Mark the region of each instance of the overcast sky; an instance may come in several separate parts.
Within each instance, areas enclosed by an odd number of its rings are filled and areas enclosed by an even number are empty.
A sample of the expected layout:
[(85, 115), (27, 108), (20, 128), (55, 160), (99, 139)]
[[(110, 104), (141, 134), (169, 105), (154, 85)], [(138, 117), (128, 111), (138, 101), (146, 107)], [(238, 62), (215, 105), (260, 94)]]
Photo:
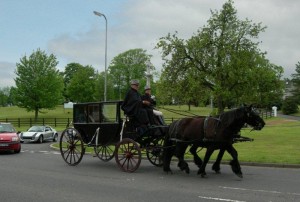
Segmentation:
[[(62, 72), (67, 63), (77, 62), (83, 65), (92, 65), (96, 70), (104, 71), (105, 62), (105, 18), (93, 15), (93, 11), (101, 12), (108, 18), (108, 46), (107, 50), (108, 66), (113, 57), (127, 50), (138, 48), (144, 49), (153, 56), (151, 61), (157, 70), (161, 70), (162, 62), (159, 50), (153, 49), (159, 38), (177, 31), (180, 38), (189, 39), (200, 28), (207, 24), (207, 20), (211, 17), (210, 10), (220, 10), (226, 0), (0, 0), (0, 87), (14, 86), (16, 64), (20, 61), (21, 57), (30, 55), (39, 48), (49, 54), (53, 53), (59, 62), (58, 69)], [(267, 57), (271, 62), (284, 68), (284, 77), (288, 77), (295, 72), (295, 66), (300, 60), (300, 11), (300, 0), (236, 0), (234, 5), (238, 12), (239, 19), (247, 18), (255, 23), (262, 22), (267, 28), (265, 32), (260, 34), (261, 50), (267, 52)]]

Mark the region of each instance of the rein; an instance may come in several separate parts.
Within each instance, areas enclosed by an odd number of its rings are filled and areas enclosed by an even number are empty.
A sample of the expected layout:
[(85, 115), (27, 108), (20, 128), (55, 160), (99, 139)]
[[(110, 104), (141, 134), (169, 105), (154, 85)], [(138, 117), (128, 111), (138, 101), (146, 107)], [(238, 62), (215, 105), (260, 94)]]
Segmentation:
[[(199, 116), (199, 115), (186, 111), (171, 109), (163, 107), (160, 108), (163, 109), (167, 111), (171, 112), (175, 114), (181, 115), (187, 117), (192, 117)], [(183, 112), (187, 114), (180, 113)]]

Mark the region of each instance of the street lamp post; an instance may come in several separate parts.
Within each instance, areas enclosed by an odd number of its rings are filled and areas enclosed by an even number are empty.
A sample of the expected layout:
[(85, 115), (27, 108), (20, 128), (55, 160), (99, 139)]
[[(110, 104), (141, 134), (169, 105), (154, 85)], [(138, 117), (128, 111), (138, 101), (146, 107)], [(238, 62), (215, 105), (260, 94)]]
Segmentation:
[(99, 12), (96, 11), (92, 12), (96, 15), (101, 17), (102, 15), (105, 18), (106, 26), (105, 44), (105, 68), (104, 83), (104, 101), (106, 101), (107, 97), (107, 19), (105, 15)]
[(147, 78), (146, 83), (147, 86), (150, 87), (150, 82), (152, 74), (150, 72), (151, 62), (149, 61), (148, 60), (146, 64), (147, 68), (146, 77)]

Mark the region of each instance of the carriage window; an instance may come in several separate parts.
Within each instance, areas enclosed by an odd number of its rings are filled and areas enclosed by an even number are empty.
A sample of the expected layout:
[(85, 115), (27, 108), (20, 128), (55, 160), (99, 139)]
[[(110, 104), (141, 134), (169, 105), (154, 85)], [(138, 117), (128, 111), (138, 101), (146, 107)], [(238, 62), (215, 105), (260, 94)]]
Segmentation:
[(114, 103), (103, 103), (102, 108), (102, 122), (115, 122), (119, 121), (117, 119), (117, 105)]
[(74, 122), (77, 123), (86, 123), (87, 121), (87, 106), (83, 105), (78, 105), (76, 106), (75, 104), (74, 109)]
[(88, 122), (95, 123), (99, 123), (100, 121), (99, 110), (100, 112), (99, 104), (92, 104), (94, 105), (89, 105), (88, 108)]

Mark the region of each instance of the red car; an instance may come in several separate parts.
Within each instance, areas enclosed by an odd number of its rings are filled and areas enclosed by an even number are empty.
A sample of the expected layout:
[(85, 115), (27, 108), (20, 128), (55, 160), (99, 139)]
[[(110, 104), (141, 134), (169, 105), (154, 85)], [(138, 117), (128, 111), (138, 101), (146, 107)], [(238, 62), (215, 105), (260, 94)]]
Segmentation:
[(21, 150), (21, 146), (20, 139), (14, 127), (9, 123), (0, 123), (0, 151), (13, 151), (16, 153), (20, 153)]

